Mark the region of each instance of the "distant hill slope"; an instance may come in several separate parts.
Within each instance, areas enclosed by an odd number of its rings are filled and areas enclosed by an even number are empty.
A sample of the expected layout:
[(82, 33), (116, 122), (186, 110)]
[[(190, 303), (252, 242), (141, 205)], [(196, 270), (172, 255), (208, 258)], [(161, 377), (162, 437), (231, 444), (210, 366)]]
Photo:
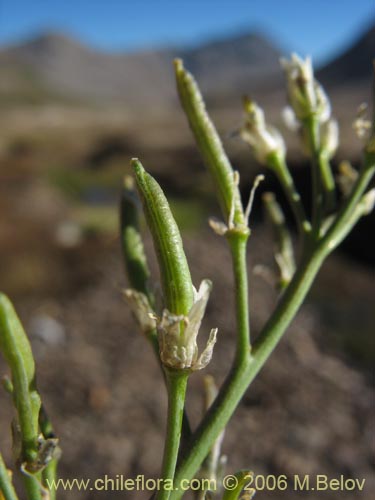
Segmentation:
[(8, 86), (3, 83), (0, 92), (24, 86), (23, 76), (26, 72), (32, 81), (38, 83), (38, 87), (59, 95), (99, 100), (108, 99), (125, 101), (130, 105), (138, 106), (142, 104), (163, 103), (170, 102), (175, 96), (172, 65), (172, 59), (177, 56), (184, 58), (188, 67), (192, 69), (206, 93), (214, 94), (231, 94), (248, 91), (248, 89), (278, 72), (279, 51), (268, 41), (257, 35), (242, 35), (211, 42), (192, 49), (154, 50), (123, 54), (112, 54), (96, 51), (67, 36), (55, 33), (46, 33), (24, 43), (0, 50), (0, 68), (8, 73)]
[[(259, 91), (266, 93), (271, 89), (279, 88), (283, 77), (279, 64), (280, 50), (260, 34), (246, 33), (214, 40), (192, 48), (175, 48), (115, 54), (95, 50), (68, 36), (51, 31), (16, 45), (0, 49), (0, 105), (27, 102), (65, 101), (94, 102), (105, 103), (109, 101), (121, 102), (129, 109), (140, 111), (154, 109), (167, 109), (175, 104), (176, 96), (171, 60), (177, 56), (183, 58), (187, 67), (194, 73), (206, 97), (211, 102), (237, 101), (242, 94)], [(339, 88), (343, 82), (349, 87), (351, 95), (367, 94), (361, 90), (370, 81), (372, 68), (371, 62), (375, 55), (375, 26), (370, 29), (346, 51), (317, 73), (318, 79), (331, 88)]]
[[(106, 54), (95, 51), (70, 38), (59, 34), (50, 33), (42, 35), (22, 44), (5, 49), (0, 52), (0, 67), (5, 66), (9, 69), (13, 66), (26, 68), (33, 78), (46, 88), (59, 94), (77, 98), (102, 100), (107, 99), (124, 99), (141, 101), (145, 98), (149, 100), (155, 97), (155, 87), (158, 95), (162, 94), (168, 79), (165, 73), (165, 68), (170, 56), (164, 52), (156, 52), (121, 55)], [(155, 84), (150, 87), (150, 81)]]
[(350, 84), (361, 81), (370, 81), (373, 73), (373, 67), (372, 63), (375, 58), (375, 24), (362, 35), (351, 47), (346, 50), (338, 57), (332, 61), (318, 72), (318, 78), (325, 84), (329, 86), (344, 84)]
[(280, 51), (268, 40), (259, 34), (243, 34), (235, 37), (214, 41), (182, 53), (186, 66), (191, 70), (198, 80), (201, 87), (209, 95), (228, 95), (235, 96), (238, 100), (238, 95), (248, 92), (262, 84), (275, 85), (275, 79), (281, 81), (279, 60), (281, 55)]

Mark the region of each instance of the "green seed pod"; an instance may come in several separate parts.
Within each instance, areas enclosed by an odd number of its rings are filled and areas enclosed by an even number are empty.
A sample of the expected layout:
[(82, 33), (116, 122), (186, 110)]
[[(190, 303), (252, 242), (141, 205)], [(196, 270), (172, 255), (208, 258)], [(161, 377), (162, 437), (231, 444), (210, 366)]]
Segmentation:
[(182, 60), (176, 58), (175, 67), (176, 81), (181, 103), (187, 116), (190, 126), (203, 159), (213, 178), (224, 218), (227, 222), (234, 207), (234, 223), (240, 226), (246, 225), (239, 191), (234, 181), (234, 172), (226, 154), (219, 136), (206, 110), (204, 102), (196, 81), (190, 73), (185, 70)]
[(4, 294), (0, 294), (0, 349), (9, 365), (11, 370), (13, 390), (13, 400), (18, 413), (18, 418), (21, 432), (23, 460), (29, 463), (33, 462), (37, 455), (38, 420), (41, 402), (39, 395), (36, 389), (35, 378), (35, 365), (30, 345), (21, 323), (10, 301)]
[(121, 197), (120, 217), (122, 250), (126, 269), (131, 288), (143, 293), (149, 300), (152, 304), (152, 298), (148, 288), (148, 282), (150, 277), (150, 273), (139, 227), (139, 202), (136, 195), (133, 177), (125, 177)]
[(159, 263), (165, 306), (173, 314), (187, 316), (193, 303), (194, 295), (191, 277), (178, 227), (171, 212), (168, 202), (161, 188), (154, 178), (146, 172), (140, 162), (135, 159), (131, 161), (134, 168), (137, 185), (143, 204), (146, 217), (152, 236)]

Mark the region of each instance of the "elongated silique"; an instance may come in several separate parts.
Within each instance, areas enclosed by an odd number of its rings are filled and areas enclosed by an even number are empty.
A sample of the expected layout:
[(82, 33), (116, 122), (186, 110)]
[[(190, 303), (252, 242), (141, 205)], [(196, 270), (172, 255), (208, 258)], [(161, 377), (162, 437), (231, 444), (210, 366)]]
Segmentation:
[(204, 161), (214, 181), (220, 204), (225, 220), (228, 220), (233, 209), (234, 224), (241, 226), (246, 226), (241, 199), (238, 187), (234, 181), (234, 172), (230, 162), (225, 152), (220, 138), (208, 114), (201, 94), (198, 86), (193, 76), (184, 68), (182, 60), (176, 58), (175, 67), (176, 81), (181, 103), (184, 109), (197, 144)]
[(137, 184), (142, 201), (149, 228), (152, 235), (160, 270), (165, 306), (172, 314), (187, 316), (193, 304), (194, 294), (190, 272), (184, 251), (182, 241), (178, 227), (170, 209), (169, 204), (161, 188), (154, 178), (145, 171), (141, 163), (137, 160), (132, 160)]

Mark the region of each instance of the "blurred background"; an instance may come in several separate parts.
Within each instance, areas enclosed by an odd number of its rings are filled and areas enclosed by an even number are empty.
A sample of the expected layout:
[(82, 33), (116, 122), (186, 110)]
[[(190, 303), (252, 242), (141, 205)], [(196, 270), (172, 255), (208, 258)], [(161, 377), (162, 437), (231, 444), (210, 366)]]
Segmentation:
[[(268, 120), (281, 129), (288, 142), (289, 163), (299, 188), (309, 203), (309, 170), (296, 138), (284, 128), (280, 113), (287, 101), (278, 59), (293, 52), (312, 56), (317, 75), (331, 97), (334, 115), (340, 123), (341, 144), (333, 168), (345, 158), (358, 168), (361, 160), (361, 144), (351, 128), (359, 104), (371, 101), (372, 61), (375, 54), (375, 5), (373, 0), (290, 1), (190, 1), (88, 2), (0, 0), (0, 287), (15, 303), (32, 343), (38, 367), (39, 387), (64, 449), (59, 474), (66, 478), (114, 475), (158, 477), (165, 424), (166, 398), (158, 366), (122, 299), (121, 290), (126, 287), (118, 234), (118, 202), (121, 183), (131, 157), (138, 156), (164, 187), (183, 233), (194, 282), (211, 277), (214, 286), (202, 335), (217, 325), (220, 333), (213, 362), (207, 370), (221, 383), (232, 361), (234, 328), (231, 267), (225, 242), (211, 232), (206, 221), (210, 215), (219, 215), (212, 188), (179, 105), (174, 85), (172, 59), (178, 55), (196, 76), (229, 155), (241, 175), (241, 189), (246, 200), (254, 177), (262, 171), (236, 133), (242, 122), (241, 97), (250, 94), (266, 111)], [(374, 363), (374, 214), (363, 220), (338, 251), (325, 264), (303, 308), (284, 339), (246, 395), (227, 430), (222, 452), (228, 456), (227, 474), (246, 467), (260, 474), (321, 474), (366, 479), (364, 492), (320, 492), (319, 498), (370, 498), (373, 486), (374, 393), (369, 373)], [(275, 306), (277, 295), (269, 281), (252, 270), (260, 265), (274, 272), (272, 234), (265, 221), (258, 201), (251, 219), (253, 231), (249, 247), (250, 291), (253, 336), (257, 334)], [(0, 395), (0, 449), (10, 464), (10, 436), (11, 404), (5, 392)], [(191, 377), (188, 401), (192, 422), (197, 425), (202, 412), (203, 387), (201, 374)], [(125, 493), (78, 492), (60, 492), (59, 497), (77, 499), (115, 498)], [(300, 492), (259, 492), (256, 498), (289, 499), (300, 498)], [(261, 190), (280, 190), (269, 172)], [(154, 275), (158, 279), (152, 247), (146, 230), (145, 236)], [(124, 498), (147, 498), (147, 493), (127, 493)], [(0, 374), (7, 373), (7, 366), (0, 360)], [(312, 491), (304, 495), (311, 500), (319, 496)]]

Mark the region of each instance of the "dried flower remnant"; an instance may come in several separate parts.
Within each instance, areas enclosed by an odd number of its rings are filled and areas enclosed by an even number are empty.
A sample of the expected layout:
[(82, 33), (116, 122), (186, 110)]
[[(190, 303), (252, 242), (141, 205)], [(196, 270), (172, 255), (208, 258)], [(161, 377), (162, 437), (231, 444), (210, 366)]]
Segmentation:
[(172, 314), (165, 309), (157, 327), (158, 333), (161, 359), (163, 364), (171, 368), (196, 371), (205, 368), (212, 358), (213, 349), (216, 342), (217, 329), (212, 329), (206, 346), (202, 353), (198, 356), (197, 338), (212, 286), (210, 280), (203, 280), (197, 292), (194, 288), (194, 302), (187, 316), (178, 316)]
[(154, 331), (156, 327), (156, 322), (154, 316), (154, 312), (152, 308), (146, 295), (133, 289), (125, 289), (124, 292), (124, 296), (130, 307), (141, 329), (141, 331), (147, 335)]
[[(261, 174), (256, 176), (251, 189), (248, 202), (244, 214), (244, 218), (246, 225), (237, 225), (234, 221), (234, 201), (229, 216), (227, 224), (213, 217), (209, 218), (209, 224), (213, 231), (220, 236), (225, 236), (230, 237), (234, 235), (241, 235), (245, 237), (250, 236), (249, 220), (253, 204), (256, 191), (259, 185), (264, 180), (265, 176)], [(234, 173), (234, 183), (237, 187), (240, 179), (239, 174), (236, 170)]]

